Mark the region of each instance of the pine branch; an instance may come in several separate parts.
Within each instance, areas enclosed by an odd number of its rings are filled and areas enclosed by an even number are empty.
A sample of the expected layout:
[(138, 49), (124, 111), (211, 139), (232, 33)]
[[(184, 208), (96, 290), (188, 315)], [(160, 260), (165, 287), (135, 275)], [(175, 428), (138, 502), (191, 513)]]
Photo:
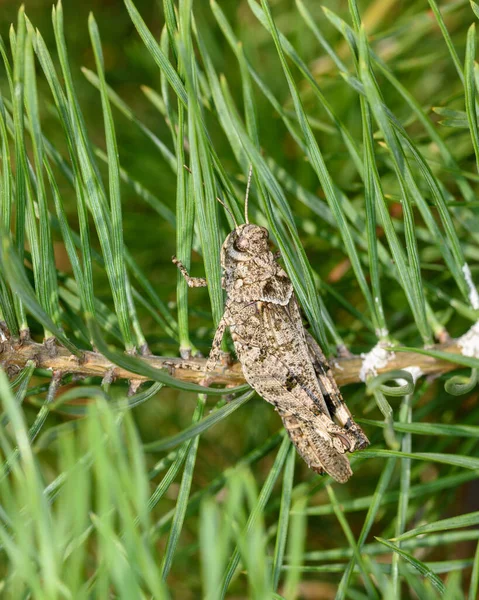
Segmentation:
[[(13, 375), (25, 367), (28, 361), (33, 361), (36, 367), (81, 377), (107, 377), (112, 380), (124, 379), (142, 382), (148, 379), (119, 367), (113, 364), (98, 352), (85, 351), (82, 357), (77, 357), (61, 346), (54, 346), (50, 343), (40, 343), (29, 340), (18, 341), (8, 336), (0, 345), (0, 364), (9, 375)], [(423, 375), (442, 374), (460, 368), (460, 364), (412, 352), (392, 352), (387, 365), (376, 369), (377, 375), (413, 366), (419, 368)], [(169, 374), (179, 380), (199, 384), (205, 383), (205, 358), (184, 359), (177, 357), (147, 356), (142, 358), (146, 363), (155, 368), (168, 370)], [(360, 372), (364, 361), (362, 356), (352, 355), (346, 357), (338, 357), (331, 361), (332, 370), (339, 386), (361, 382)], [(208, 374), (207, 385), (215, 385), (235, 386), (246, 383), (239, 362), (235, 361), (229, 364), (218, 364), (215, 370)], [(461, 355), (462, 351), (457, 339), (444, 344), (435, 345), (431, 349)]]

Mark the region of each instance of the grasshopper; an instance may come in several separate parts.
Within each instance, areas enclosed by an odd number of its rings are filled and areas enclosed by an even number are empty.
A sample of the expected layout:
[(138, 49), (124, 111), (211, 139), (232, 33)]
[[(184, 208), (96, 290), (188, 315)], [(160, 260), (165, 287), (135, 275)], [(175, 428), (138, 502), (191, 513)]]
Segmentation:
[[(221, 343), (227, 327), (230, 332), (237, 357), (241, 364), (246, 381), (264, 399), (275, 407), (296, 449), (311, 469), (320, 474), (329, 473), (337, 482), (345, 483), (353, 473), (345, 453), (365, 448), (370, 443), (359, 425), (354, 420), (343, 399), (324, 354), (315, 340), (304, 328), (291, 281), (269, 248), (269, 231), (265, 228), (248, 222), (248, 200), (251, 176), (250, 168), (245, 201), (245, 224), (238, 225), (234, 219), (235, 229), (226, 237), (221, 250), (221, 263), (223, 271), (222, 285), (226, 292), (225, 310), (216, 330), (206, 367), (207, 372), (212, 370), (221, 357)], [(203, 287), (207, 285), (206, 279), (191, 277), (179, 260), (172, 257), (190, 287)]]

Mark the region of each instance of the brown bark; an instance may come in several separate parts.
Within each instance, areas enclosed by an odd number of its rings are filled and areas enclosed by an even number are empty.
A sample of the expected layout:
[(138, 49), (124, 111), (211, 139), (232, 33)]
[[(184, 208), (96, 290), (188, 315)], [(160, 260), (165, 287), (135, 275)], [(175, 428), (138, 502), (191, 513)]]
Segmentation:
[[(14, 341), (8, 339), (0, 343), (0, 365), (11, 375), (23, 368), (28, 361), (34, 361), (36, 367), (80, 376), (93, 376), (140, 381), (147, 381), (146, 377), (132, 373), (113, 364), (99, 353), (86, 351), (80, 359), (61, 346), (54, 347), (50, 344), (41, 344), (30, 340)], [(167, 369), (170, 374), (179, 380), (201, 384), (204, 380), (204, 368), (207, 360), (203, 358), (184, 359), (172, 357), (148, 356), (143, 358), (150, 366), (160, 369)], [(411, 352), (398, 352), (391, 357), (386, 367), (377, 369), (378, 374), (412, 366), (419, 367), (423, 374), (440, 374), (462, 367), (451, 362)], [(360, 372), (363, 360), (361, 356), (336, 357), (332, 362), (332, 369), (338, 384), (342, 386), (360, 381)], [(228, 365), (218, 365), (214, 371), (208, 374), (208, 385), (219, 384), (229, 386), (235, 386), (245, 383), (240, 364), (235, 362)], [(456, 339), (447, 343), (434, 346), (434, 349), (456, 354), (462, 354)]]

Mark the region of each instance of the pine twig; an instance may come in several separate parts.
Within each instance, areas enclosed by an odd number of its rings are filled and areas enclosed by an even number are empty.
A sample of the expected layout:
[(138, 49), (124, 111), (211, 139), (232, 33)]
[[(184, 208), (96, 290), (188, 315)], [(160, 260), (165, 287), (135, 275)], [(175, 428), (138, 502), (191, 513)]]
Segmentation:
[[(48, 344), (43, 344), (30, 340), (21, 341), (8, 338), (0, 342), (0, 364), (10, 376), (14, 374), (25, 367), (28, 361), (34, 361), (37, 368), (47, 369), (64, 374), (72, 374), (83, 377), (111, 377), (113, 381), (118, 379), (133, 380), (140, 382), (147, 381), (146, 377), (136, 374), (114, 365), (98, 352), (85, 351), (81, 358), (73, 355), (63, 346), (56, 346), (56, 352), (52, 353)], [(413, 366), (419, 368), (424, 375), (445, 373), (460, 368), (460, 365), (444, 360), (411, 352), (399, 352), (391, 355), (386, 366), (377, 368), (377, 375)], [(184, 359), (177, 357), (148, 356), (141, 358), (154, 368), (165, 369), (178, 380), (201, 384), (204, 380), (205, 358)], [(338, 385), (342, 386), (361, 381), (360, 373), (363, 363), (363, 356), (352, 355), (347, 357), (339, 357), (330, 362)], [(208, 374), (208, 385), (216, 384), (228, 386), (236, 386), (245, 383), (240, 364), (236, 361), (226, 365), (218, 364), (215, 370)], [(454, 354), (461, 354), (460, 340), (451, 340), (447, 343), (435, 345), (432, 349), (439, 350)]]

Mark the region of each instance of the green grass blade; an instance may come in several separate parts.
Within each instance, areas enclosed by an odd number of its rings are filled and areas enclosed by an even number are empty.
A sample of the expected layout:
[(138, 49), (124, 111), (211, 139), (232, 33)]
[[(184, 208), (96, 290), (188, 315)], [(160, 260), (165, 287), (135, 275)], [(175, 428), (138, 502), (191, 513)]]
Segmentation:
[(190, 147), (190, 157), (194, 192), (195, 210), (205, 269), (212, 309), (213, 320), (216, 327), (223, 315), (223, 295), (221, 287), (220, 252), (220, 245), (218, 215), (216, 196), (213, 178), (213, 166), (208, 153), (208, 142), (202, 119), (201, 108), (197, 99), (200, 97), (199, 82), (199, 75), (192, 51), (191, 22), (191, 4), (185, 1), (180, 7), (180, 27), (182, 32), (180, 50), (180, 54), (185, 71), (186, 89), (189, 98), (188, 115), (188, 136)]
[[(395, 531), (396, 536), (401, 535), (407, 525), (408, 512), (411, 481), (411, 459), (407, 458), (402, 458), (400, 462), (400, 484)], [(392, 587), (395, 598), (400, 598), (399, 565), (399, 555), (394, 553), (392, 561)], [(412, 420), (411, 395), (405, 395), (400, 408), (400, 421), (406, 424), (410, 424)], [(401, 451), (405, 453), (411, 453), (412, 449), (412, 440), (410, 432), (402, 436), (401, 445)]]
[(479, 368), (479, 359), (461, 354), (455, 354), (448, 352), (423, 348), (398, 347), (394, 347), (394, 351), (403, 352), (412, 352), (423, 355), (432, 357), (468, 367), (475, 368)]
[[(1, 175), (0, 214), (1, 222), (1, 226), (4, 231), (11, 231), (12, 224), (13, 204), (13, 174), (10, 168), (11, 162), (11, 158), (6, 125), (6, 119), (5, 108), (2, 97), (0, 95), (0, 125), (1, 147), (1, 159), (3, 167)], [(15, 310), (15, 303), (11, 291), (6, 285), (3, 275), (0, 272), (0, 307), (1, 317), (5, 322), (11, 334), (15, 337), (19, 337), (19, 324)]]
[(81, 352), (64, 334), (55, 324), (37, 301), (36, 295), (25, 273), (23, 265), (14, 249), (8, 235), (4, 232), (1, 236), (0, 251), (0, 262), (7, 281), (16, 294), (17, 294), (31, 314), (44, 326), (45, 330), (53, 333), (59, 341), (75, 355), (80, 356)]
[(428, 579), (441, 595), (445, 593), (446, 589), (443, 583), (439, 577), (424, 563), (398, 547), (391, 543), (378, 537), (375, 538), (397, 554), (411, 565), (423, 576)]
[(424, 452), (408, 453), (391, 450), (365, 450), (360, 453), (359, 458), (377, 458), (394, 456), (400, 458), (408, 458), (435, 462), (457, 466), (463, 468), (475, 470), (479, 468), (479, 458), (472, 457), (461, 455), (448, 454), (431, 452)]
[(185, 107), (187, 106), (188, 98), (185, 88), (179, 76), (162, 50), (160, 46), (156, 41), (144, 22), (135, 6), (131, 0), (124, 0), (126, 7), (135, 26), (146, 47), (154, 60), (160, 69), (165, 75), (174, 91)]
[[(374, 523), (377, 514), (384, 502), (387, 488), (388, 488), (396, 462), (393, 458), (387, 461), (379, 480), (374, 495), (369, 498), (365, 506), (368, 510), (357, 544), (357, 551), (351, 544), (349, 548), (351, 555), (351, 559), (345, 570), (338, 587), (336, 595), (336, 600), (340, 600), (346, 597), (347, 592), (350, 587), (350, 579), (355, 567), (355, 560), (358, 549), (362, 554), (365, 548), (364, 544)], [(336, 514), (338, 507), (331, 501), (331, 510)], [(342, 513), (346, 512), (342, 503), (341, 507)]]
[[(173, 461), (169, 467), (167, 472), (164, 476), (151, 495), (148, 501), (148, 505), (151, 511), (155, 507), (164, 495), (167, 492), (179, 471), (186, 457), (191, 446), (191, 442), (189, 441), (184, 443), (178, 451)], [(157, 468), (154, 468), (155, 474), (158, 472)]]
[(371, 110), (385, 137), (395, 163), (395, 169), (403, 199), (405, 233), (406, 237), (406, 246), (408, 258), (409, 282), (412, 288), (411, 298), (414, 303), (413, 313), (418, 327), (425, 342), (431, 342), (430, 329), (426, 319), (425, 299), (422, 284), (420, 265), (414, 221), (411, 206), (408, 172), (404, 158), (398, 146), (395, 134), (391, 127), (388, 119), (382, 109), (382, 101), (379, 90), (370, 69), (369, 52), (366, 38), (363, 31), (359, 42), (360, 55), (360, 72), (365, 91)]
[(287, 538), (290, 521), (290, 512), (292, 492), (294, 477), (294, 468), (296, 457), (296, 452), (292, 444), (284, 468), (282, 492), (280, 502), (280, 510), (279, 514), (273, 561), (273, 572), (272, 577), (273, 585), (273, 589), (277, 590), (282, 569)]
[(477, 596), (479, 592), (479, 541), (476, 549), (471, 577), (469, 591), (468, 600), (474, 600)]
[[(18, 12), (17, 33), (15, 40), (15, 45), (12, 49), (12, 55), (14, 56), (13, 77), (14, 88), (11, 87), (13, 107), (14, 135), (15, 143), (15, 194), (14, 198), (15, 214), (15, 247), (21, 262), (23, 263), (25, 242), (25, 228), (27, 203), (25, 178), (26, 178), (24, 158), (24, 122), (23, 105), (24, 83), (24, 63), (25, 27), (24, 9), (22, 6)], [(20, 331), (28, 331), (28, 326), (24, 309), (21, 303), (17, 301), (17, 312), (20, 323)], [(8, 73), (8, 63), (5, 59), (5, 66)], [(11, 42), (13, 38), (11, 28), (10, 35)]]
[(461, 81), (464, 82), (462, 69), (460, 61), (454, 44), (451, 38), (451, 36), (446, 26), (441, 13), (437, 4), (435, 0), (428, 0), (430, 6), (438, 24), (445, 41), (450, 54), (454, 65), (458, 75)]
[[(68, 169), (67, 173), (70, 177), (75, 189), (77, 200), (77, 209), (79, 222), (80, 236), (81, 261), (83, 276), (79, 280), (76, 274), (77, 282), (82, 282), (81, 287), (83, 310), (95, 314), (94, 292), (93, 291), (92, 256), (87, 210), (84, 190), (80, 180), (80, 169), (74, 148), (76, 142), (67, 99), (60, 84), (54, 65), (45, 43), (39, 32), (37, 30), (35, 49), (38, 58), (53, 95), (56, 107), (59, 114), (59, 119), (64, 131), (69, 149), (69, 154), (72, 161), (73, 173)], [(49, 176), (50, 183), (53, 187), (53, 194), (58, 214), (58, 201), (60, 197), (56, 192), (51, 176)], [(66, 165), (62, 158), (54, 153), (55, 162), (65, 171)], [(45, 149), (51, 157), (52, 146), (44, 138)], [(68, 249), (68, 240), (64, 240)]]
[(174, 56), (176, 59), (178, 55), (176, 45), (176, 39), (175, 35), (178, 29), (178, 27), (174, 3), (172, 0), (163, 0), (163, 6), (165, 18), (165, 22), (168, 34), (168, 38), (169, 44), (174, 54)]
[[(245, 530), (245, 534), (251, 529), (264, 510), (272, 491), (273, 487), (283, 468), (290, 446), (289, 438), (285, 436), (277, 454), (274, 464), (269, 472), (261, 491), (256, 505), (250, 513)], [(238, 547), (236, 547), (224, 573), (221, 591), (218, 597), (224, 598), (240, 561), (240, 553)]]
[[(161, 575), (164, 580), (168, 577), (185, 517), (189, 499), (199, 440), (198, 435), (191, 444), (187, 453), (184, 470), (176, 504), (175, 511), (167, 544), (161, 568)], [(194, 422), (200, 420), (203, 413), (206, 400), (206, 396), (199, 396), (193, 419)]]
[[(35, 364), (31, 361), (29, 361), (25, 367), (21, 372), (19, 376), (14, 381), (10, 383), (10, 390), (13, 390), (16, 385), (18, 385), (18, 388), (15, 394), (15, 402), (20, 405), (23, 401), (25, 397), (35, 368)], [(4, 411), (0, 416), (0, 423), (2, 427), (6, 426), (8, 422), (8, 416)]]
[[(410, 422), (406, 423), (398, 422), (394, 422), (393, 425), (395, 431), (399, 432), (430, 436), (468, 437), (477, 439), (479, 432), (479, 427), (471, 425), (434, 423), (426, 423)], [(366, 419), (358, 419), (358, 422), (377, 427), (384, 428), (386, 424), (382, 421)]]
[[(362, 164), (360, 156), (359, 148), (351, 133), (336, 115), (331, 105), (327, 100), (314, 76), (308, 68), (304, 61), (298, 55), (291, 44), (281, 32), (277, 32), (282, 49), (286, 54), (298, 68), (311, 86), (314, 93), (330, 118), (339, 131), (354, 164), (361, 175), (362, 171)], [(248, 0), (248, 3), (255, 16), (266, 29), (271, 32), (268, 19), (265, 13), (258, 4), (253, 0)]]
[(476, 105), (477, 94), (476, 90), (474, 72), (475, 48), (475, 24), (473, 23), (469, 28), (467, 36), (466, 53), (464, 71), (465, 101), (467, 118), (476, 159), (476, 166), (479, 171), (479, 130), (477, 122)]
[(215, 500), (211, 498), (207, 498), (202, 502), (200, 512), (200, 531), (199, 533), (200, 541), (202, 574), (204, 598), (214, 598), (221, 584), (221, 580), (223, 553), (219, 542), (222, 533), (221, 524), (221, 512), (216, 504)]
[[(135, 327), (140, 329), (134, 309), (129, 311), (127, 295), (127, 288), (129, 284), (126, 274), (124, 255), (123, 228), (120, 185), (120, 171), (119, 154), (113, 118), (107, 92), (100, 36), (97, 25), (92, 14), (89, 15), (89, 27), (90, 37), (94, 53), (96, 67), (99, 76), (101, 97), (107, 149), (109, 176), (109, 193), (111, 217), (111, 228), (109, 232), (111, 236), (111, 249), (113, 261), (113, 268), (115, 275), (115, 284), (118, 288), (119, 293), (116, 305), (116, 312), (125, 341), (126, 350), (131, 351), (133, 347), (133, 342), (130, 324), (131, 319)], [(142, 346), (144, 339), (142, 335), (137, 341), (138, 346)]]
[[(297, 598), (301, 579), (301, 572), (303, 568), (308, 521), (304, 509), (308, 499), (304, 496), (298, 499), (293, 506), (291, 521), (291, 529), (289, 537), (288, 549), (288, 553), (290, 557), (290, 563), (288, 566), (293, 568), (286, 570), (284, 588), (285, 598)], [(283, 565), (283, 570), (287, 567)]]
[(63, 30), (63, 11), (60, 3), (57, 7), (53, 12), (53, 20), (58, 52), (67, 90), (67, 94), (71, 107), (72, 128), (77, 142), (75, 150), (83, 181), (84, 196), (93, 217), (101, 246), (116, 311), (119, 315), (123, 339), (128, 350), (132, 349), (129, 315), (128, 316), (126, 289), (121, 284), (125, 274), (118, 272), (115, 266), (117, 262), (112, 237), (112, 225), (111, 216), (108, 210), (105, 193), (93, 155), (85, 125), (75, 92), (69, 67), (66, 47)]
[[(192, 197), (194, 193), (193, 182), (187, 183), (185, 172), (184, 140), (185, 134), (184, 109), (180, 101), (178, 101), (178, 123), (177, 146), (177, 182), (176, 213), (177, 217), (176, 240), (177, 257), (189, 271), (191, 264), (191, 254), (194, 231), (194, 211), (195, 205)], [(177, 278), (178, 331), (180, 346), (180, 352), (182, 356), (191, 351), (191, 343), (189, 337), (188, 314), (188, 286), (183, 276), (178, 271)]]
[(431, 523), (426, 524), (407, 531), (404, 533), (391, 539), (395, 542), (412, 538), (422, 534), (445, 531), (462, 527), (467, 527), (477, 525), (479, 522), (479, 511), (477, 512), (468, 513), (458, 516), (445, 519)]
[[(363, 559), (359, 545), (355, 540), (354, 535), (342, 511), (333, 488), (327, 484), (326, 489), (336, 517), (341, 525), (341, 528), (353, 552), (353, 554), (364, 581), (364, 585), (369, 598), (379, 598), (377, 591), (371, 578), (370, 570)], [(341, 592), (342, 592), (341, 587), (337, 589), (339, 597), (342, 597)]]
[(53, 321), (58, 325), (60, 320), (57, 276), (55, 266), (49, 213), (48, 209), (46, 191), (43, 173), (43, 159), (44, 155), (39, 110), (34, 58), (32, 44), (32, 37), (29, 33), (27, 40), (25, 58), (25, 99), (26, 109), (29, 121), (31, 134), (35, 169), (35, 188), (38, 208), (39, 238), (40, 277), (38, 283), (38, 295), (40, 302)]
[[(309, 160), (317, 175), (323, 189), (330, 208), (334, 215), (339, 227), (348, 256), (352, 264), (358, 282), (372, 315), (376, 315), (373, 300), (362, 270), (362, 266), (353, 241), (352, 235), (342, 210), (338, 202), (332, 181), (321, 152), (309, 124), (300, 96), (286, 61), (283, 49), (267, 2), (262, 0), (262, 5), (268, 21), (270, 30), (274, 41), (293, 100), (308, 152)], [(379, 327), (378, 323), (374, 324)]]

